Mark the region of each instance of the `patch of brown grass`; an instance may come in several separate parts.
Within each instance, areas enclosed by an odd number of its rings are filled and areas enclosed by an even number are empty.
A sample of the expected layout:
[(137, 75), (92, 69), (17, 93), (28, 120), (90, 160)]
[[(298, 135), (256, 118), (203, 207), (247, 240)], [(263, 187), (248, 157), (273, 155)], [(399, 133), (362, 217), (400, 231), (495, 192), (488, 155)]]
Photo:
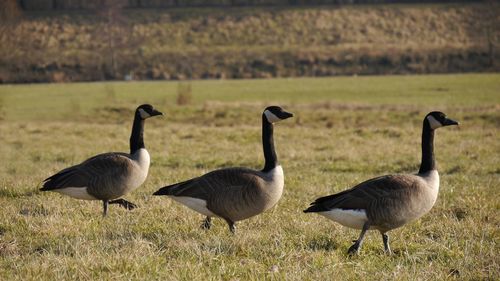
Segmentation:
[(119, 46), (113, 53), (115, 66), (109, 66), (109, 34), (105, 33), (106, 22), (90, 13), (54, 14), (41, 15), (26, 13), (26, 19), (4, 32), (0, 54), (0, 72), (10, 73), (0, 77), (4, 82), (121, 79), (131, 73), (138, 79), (258, 78), (308, 76), (326, 76), (344, 74), (388, 74), (452, 72), (498, 70), (499, 66), (491, 63), (497, 60), (499, 31), (498, 17), (482, 17), (485, 9), (499, 11), (499, 6), (476, 5), (401, 5), (361, 6), (334, 8), (316, 8), (306, 7), (291, 9), (257, 8), (243, 8), (221, 11), (216, 9), (158, 10), (124, 11), (123, 22), (130, 30), (116, 39)]

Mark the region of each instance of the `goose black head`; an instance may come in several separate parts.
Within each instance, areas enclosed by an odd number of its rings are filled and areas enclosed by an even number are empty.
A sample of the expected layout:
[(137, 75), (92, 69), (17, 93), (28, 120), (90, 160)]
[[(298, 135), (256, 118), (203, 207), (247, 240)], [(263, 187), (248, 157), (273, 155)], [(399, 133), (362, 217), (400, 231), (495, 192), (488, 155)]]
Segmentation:
[(445, 114), (441, 112), (437, 111), (433, 111), (426, 115), (425, 119), (424, 121), (428, 123), (430, 128), (434, 130), (441, 127), (453, 125), (459, 125), (459, 123), (458, 122), (451, 119), (447, 118)]
[(139, 115), (143, 120), (151, 117), (159, 115), (163, 115), (162, 113), (153, 108), (153, 106), (149, 104), (142, 104), (144, 105), (140, 105), (136, 110), (136, 114), (140, 114)]
[(263, 114), (266, 118), (269, 123), (275, 123), (284, 120), (288, 118), (293, 117), (293, 114), (285, 111), (280, 107), (278, 106), (269, 106), (264, 110)]

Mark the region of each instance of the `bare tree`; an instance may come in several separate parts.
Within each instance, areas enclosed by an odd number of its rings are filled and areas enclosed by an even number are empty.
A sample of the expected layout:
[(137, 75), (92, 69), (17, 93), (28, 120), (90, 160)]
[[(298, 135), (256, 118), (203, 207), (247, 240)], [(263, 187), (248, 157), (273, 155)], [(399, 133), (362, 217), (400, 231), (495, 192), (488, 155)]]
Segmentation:
[(0, 37), (2, 44), (6, 42), (4, 37), (6, 33), (10, 31), (21, 18), (22, 16), (22, 11), (18, 5), (17, 0), (2, 0), (0, 3)]
[(104, 41), (106, 47), (100, 50), (104, 56), (105, 76), (113, 79), (122, 78), (129, 73), (130, 69), (122, 69), (123, 61), (127, 59), (127, 56), (140, 54), (139, 48), (144, 42), (145, 35), (141, 35), (134, 32), (134, 27), (131, 21), (129, 20), (124, 12), (124, 8), (128, 4), (127, 0), (103, 0), (102, 4), (97, 7), (97, 13), (102, 20), (103, 26), (97, 29), (94, 35), (96, 40)]
[(122, 33), (121, 26), (124, 20), (122, 13), (122, 9), (124, 5), (124, 1), (120, 0), (104, 0), (98, 9), (98, 13), (104, 22), (104, 28), (97, 31), (104, 35), (104, 40), (106, 40), (106, 48), (104, 56), (106, 57), (105, 61), (110, 61), (106, 64), (109, 68), (110, 75), (114, 78), (118, 77), (117, 76), (117, 54), (119, 45), (117, 41), (121, 33)]
[(486, 6), (483, 12), (484, 20), (484, 25), (486, 40), (488, 47), (489, 60), (490, 66), (495, 67), (495, 53), (496, 45), (498, 45), (498, 41), (499, 31), (498, 31), (500, 24), (500, 6), (498, 2), (499, 1), (491, 0), (486, 1)]
[[(22, 11), (18, 4), (16, 0), (0, 0), (0, 42), (1, 50), (0, 55), (3, 61), (9, 61), (14, 55), (17, 48), (17, 40), (12, 40), (15, 35), (15, 30), (16, 26), (22, 19)], [(0, 82), (7, 78), (1, 73), (4, 71), (0, 71)]]

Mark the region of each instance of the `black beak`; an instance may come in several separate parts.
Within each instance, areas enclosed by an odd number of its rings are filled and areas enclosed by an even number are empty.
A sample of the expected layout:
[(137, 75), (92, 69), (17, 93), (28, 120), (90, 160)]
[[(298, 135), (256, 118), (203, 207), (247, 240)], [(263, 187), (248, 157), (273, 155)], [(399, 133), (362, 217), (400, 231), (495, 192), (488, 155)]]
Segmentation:
[(293, 117), (293, 114), (285, 111), (283, 111), (282, 114), (283, 115), (279, 117), (284, 120), (285, 119), (287, 119)]
[(153, 109), (151, 113), (151, 116), (163, 115), (163, 113), (158, 111), (154, 109)]
[(451, 119), (445, 118), (444, 123), (443, 121), (443, 126), (458, 125), (459, 125), (459, 122), (456, 121)]

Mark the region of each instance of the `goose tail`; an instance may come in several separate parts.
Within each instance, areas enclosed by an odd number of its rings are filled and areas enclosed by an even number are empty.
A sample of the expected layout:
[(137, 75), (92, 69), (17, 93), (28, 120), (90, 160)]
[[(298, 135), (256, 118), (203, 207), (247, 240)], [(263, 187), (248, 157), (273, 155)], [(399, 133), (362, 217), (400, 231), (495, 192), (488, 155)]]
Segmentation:
[(167, 186), (160, 188), (160, 189), (153, 193), (153, 195), (157, 196), (164, 195), (171, 195), (171, 190), (169, 189), (173, 186)]
[(75, 171), (71, 167), (69, 168), (61, 171), (45, 179), (43, 182), (42, 188), (40, 188), (40, 191), (49, 191), (63, 187), (66, 182), (72, 177)]
[(311, 206), (304, 210), (302, 211), (305, 213), (321, 212), (328, 211), (328, 209), (322, 205), (315, 204), (311, 205)]

